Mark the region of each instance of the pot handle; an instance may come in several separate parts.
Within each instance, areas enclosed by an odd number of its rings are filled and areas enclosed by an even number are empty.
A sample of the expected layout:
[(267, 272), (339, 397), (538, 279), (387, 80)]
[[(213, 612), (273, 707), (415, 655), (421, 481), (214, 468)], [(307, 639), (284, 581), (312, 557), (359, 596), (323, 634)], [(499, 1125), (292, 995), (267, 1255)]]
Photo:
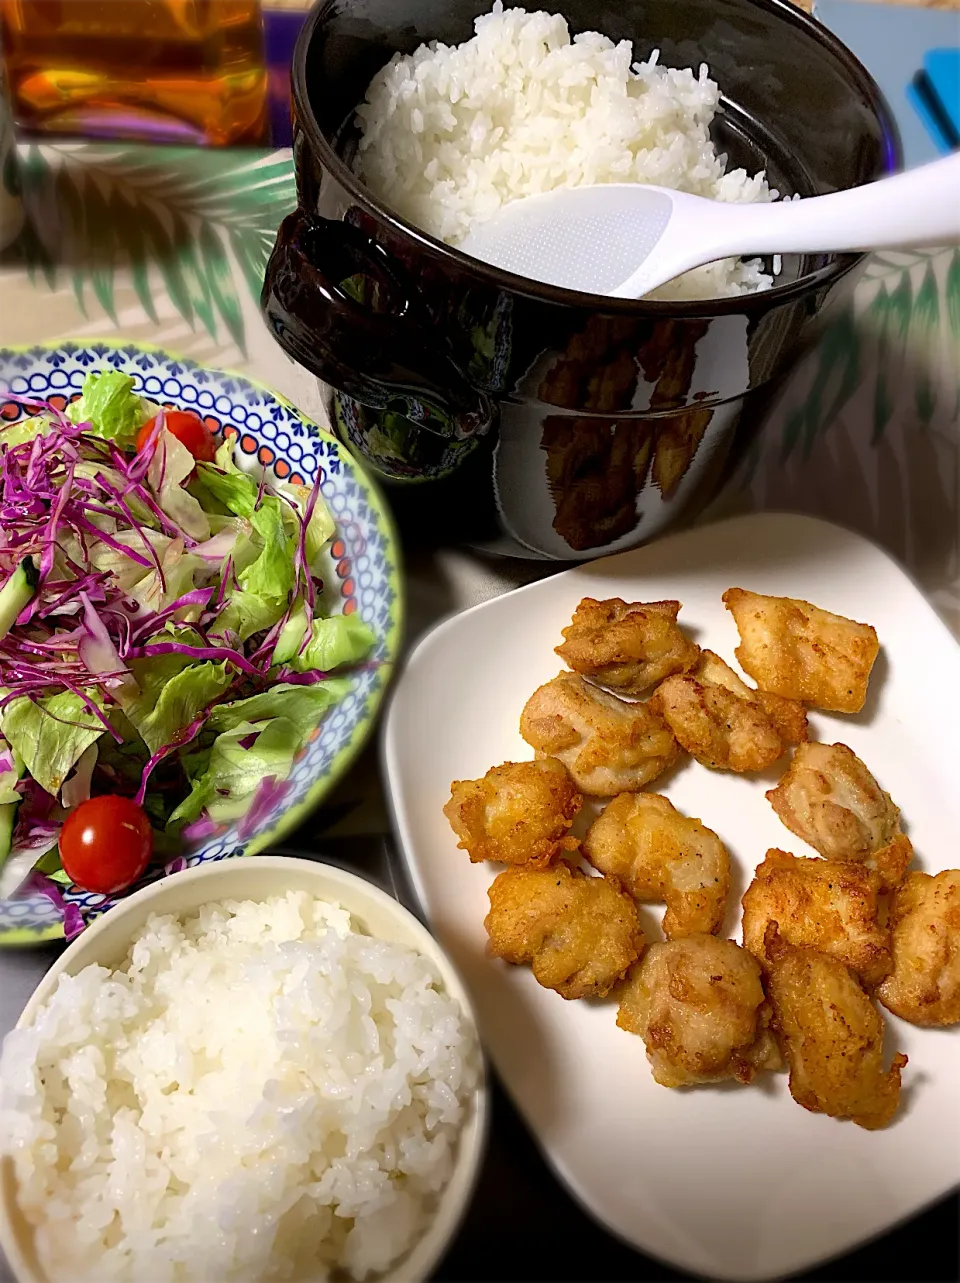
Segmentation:
[[(444, 436), (465, 439), (486, 431), (493, 420), (489, 399), (471, 385), (443, 349), (442, 336), (424, 327), (409, 288), (405, 287), (390, 256), (380, 244), (352, 224), (320, 217), (299, 209), (282, 221), (267, 269), (261, 297), (261, 310), (277, 341), (290, 356), (331, 386), (372, 409), (398, 412), (424, 428)], [(358, 273), (373, 279), (388, 310), (375, 310), (351, 297), (340, 284)]]

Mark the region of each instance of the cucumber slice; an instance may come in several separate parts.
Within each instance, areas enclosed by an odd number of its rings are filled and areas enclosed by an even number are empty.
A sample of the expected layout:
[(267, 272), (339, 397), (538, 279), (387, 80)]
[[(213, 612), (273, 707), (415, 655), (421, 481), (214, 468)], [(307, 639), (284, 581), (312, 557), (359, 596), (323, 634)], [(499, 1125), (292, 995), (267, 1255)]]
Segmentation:
[(0, 641), (10, 631), (19, 615), (32, 599), (39, 583), (39, 573), (32, 558), (28, 556), (22, 560), (17, 568), (0, 591)]

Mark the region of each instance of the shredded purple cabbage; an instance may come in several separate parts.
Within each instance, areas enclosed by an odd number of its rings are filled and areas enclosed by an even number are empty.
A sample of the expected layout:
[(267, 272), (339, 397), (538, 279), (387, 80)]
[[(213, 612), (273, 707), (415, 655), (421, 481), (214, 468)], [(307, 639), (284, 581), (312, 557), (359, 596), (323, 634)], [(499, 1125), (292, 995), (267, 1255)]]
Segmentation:
[(65, 901), (56, 883), (34, 869), (21, 886), (19, 895), (41, 894), (51, 901), (62, 917), (65, 939), (68, 943), (84, 930), (85, 924), (78, 907), (73, 903)]
[[(146, 616), (137, 618), (136, 625), (132, 630), (131, 637), (138, 641), (160, 629), (168, 620), (172, 620), (188, 607), (199, 606), (203, 609), (207, 606), (214, 591), (213, 587), (196, 589), (182, 595), (163, 610)], [(127, 620), (128, 628), (131, 623)]]
[(202, 729), (209, 712), (205, 711), (201, 717), (196, 719), (180, 732), (174, 742), (161, 746), (148, 760), (143, 769), (140, 785), (134, 799), (138, 805), (142, 805), (146, 794), (147, 783), (153, 771), (159, 763), (178, 749), (195, 739)]
[(218, 832), (218, 826), (204, 810), (197, 819), (183, 828), (182, 836), (185, 841), (192, 843), (202, 841)]
[(281, 683), (299, 685), (313, 685), (330, 679), (331, 673), (316, 671), (302, 673), (287, 667), (281, 667), (276, 674), (276, 682)]
[[(40, 699), (63, 690), (97, 690), (108, 706), (119, 679), (129, 672), (127, 662), (176, 652), (195, 660), (227, 661), (236, 671), (237, 680), (251, 679), (264, 690), (277, 679), (269, 672), (273, 646), (290, 613), (264, 637), (245, 647), (216, 629), (217, 617), (229, 603), (237, 529), (226, 529), (201, 544), (189, 537), (160, 507), (144, 481), (161, 431), (159, 423), (142, 452), (129, 456), (75, 424), (50, 403), (10, 394), (20, 405), (50, 418), (50, 429), (30, 442), (3, 447), (3, 424), (0, 431), (0, 584), (15, 572), (24, 557), (31, 556), (39, 574), (38, 590), (0, 646), (0, 681), (7, 699), (23, 696)], [(161, 595), (166, 591), (164, 564), (146, 531), (181, 541), (183, 549), (198, 553), (210, 566), (210, 576), (219, 582), (193, 588), (159, 610), (144, 609), (130, 599), (113, 574), (90, 559), (99, 548), (155, 577)], [(317, 589), (305, 563), (306, 526), (319, 498), (315, 487), (302, 514), (291, 504), (300, 524), (296, 553), (297, 577), (296, 590), (311, 612)], [(151, 642), (150, 637), (186, 617), (204, 644), (187, 645), (173, 638)], [(83, 700), (90, 713), (107, 722), (86, 695)], [(83, 615), (85, 634), (76, 634), (76, 616)], [(82, 463), (92, 475), (74, 475)], [(261, 477), (259, 497), (266, 491)]]
[(259, 824), (277, 809), (278, 805), (290, 790), (290, 780), (280, 780), (274, 776), (266, 776), (258, 785), (247, 811), (238, 824), (237, 832), (239, 840), (244, 841), (253, 833)]

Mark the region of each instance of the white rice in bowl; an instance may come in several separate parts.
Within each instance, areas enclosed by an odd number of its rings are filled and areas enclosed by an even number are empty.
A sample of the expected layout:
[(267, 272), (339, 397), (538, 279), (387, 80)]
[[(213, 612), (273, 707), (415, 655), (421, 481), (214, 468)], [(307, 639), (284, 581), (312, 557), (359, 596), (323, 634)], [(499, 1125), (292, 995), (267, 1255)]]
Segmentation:
[(345, 1274), (361, 1279), (384, 1271), (418, 1240), (452, 1168), (460, 1126), (479, 1075), (479, 1050), (458, 1002), (444, 993), (432, 962), (409, 947), (372, 938), (354, 929), (347, 911), (292, 890), (271, 900), (212, 903), (186, 919), (153, 915), (116, 971), (89, 965), (73, 978), (65, 975), (31, 1027), (8, 1034), (0, 1063), (0, 1145), (13, 1160), (19, 1208), (33, 1229), (39, 1262), (51, 1280), (168, 1283), (322, 1279)]
[[(411, 55), (396, 55), (373, 79), (358, 110), (360, 173), (373, 192), (408, 222), (456, 247), (474, 225), (513, 200), (559, 187), (612, 182), (649, 183), (733, 203), (776, 200), (762, 172), (750, 177), (743, 168), (726, 173), (726, 157), (717, 153), (708, 133), (719, 103), (719, 89), (703, 63), (698, 71), (660, 67), (656, 50), (646, 63), (633, 63), (632, 45), (592, 32), (571, 36), (562, 15), (503, 8), (498, 0), (491, 12), (476, 19), (474, 38), (458, 46), (422, 45)], [(773, 283), (757, 261), (730, 259), (691, 271), (650, 295), (675, 299), (731, 296), (767, 288)]]

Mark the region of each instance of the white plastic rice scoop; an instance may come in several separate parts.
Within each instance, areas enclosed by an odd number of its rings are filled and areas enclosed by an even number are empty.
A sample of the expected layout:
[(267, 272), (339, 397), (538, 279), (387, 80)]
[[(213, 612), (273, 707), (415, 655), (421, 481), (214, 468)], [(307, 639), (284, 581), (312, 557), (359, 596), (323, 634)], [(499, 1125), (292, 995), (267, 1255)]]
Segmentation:
[(638, 298), (689, 269), (730, 256), (854, 251), (960, 243), (960, 151), (922, 167), (849, 190), (800, 200), (744, 204), (725, 203), (644, 184), (607, 184), (564, 188), (514, 201), (473, 228), (459, 248), (478, 259), (529, 279), (580, 291), (622, 298)]

